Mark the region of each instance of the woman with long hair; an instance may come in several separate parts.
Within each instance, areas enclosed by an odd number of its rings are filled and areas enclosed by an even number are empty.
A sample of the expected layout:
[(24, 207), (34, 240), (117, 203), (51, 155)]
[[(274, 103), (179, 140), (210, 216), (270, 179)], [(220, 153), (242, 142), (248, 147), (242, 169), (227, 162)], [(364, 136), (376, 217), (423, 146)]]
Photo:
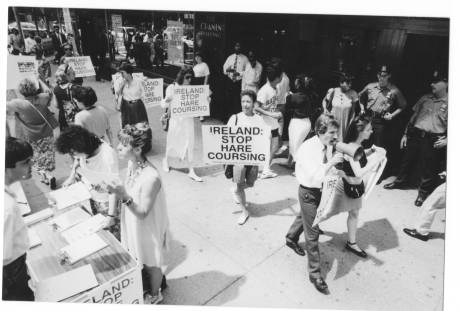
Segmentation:
[[(171, 158), (177, 158), (181, 161), (184, 161), (188, 164), (189, 170), (188, 176), (193, 180), (202, 183), (203, 179), (197, 175), (194, 169), (194, 163), (197, 160), (194, 152), (196, 137), (200, 133), (195, 133), (195, 124), (198, 118), (190, 117), (176, 117), (170, 119), (166, 145), (166, 152), (162, 164), (164, 171), (169, 172), (170, 167), (169, 162)], [(170, 109), (170, 105), (173, 99), (175, 86), (190, 85), (194, 76), (192, 68), (184, 67), (179, 72), (174, 83), (169, 85), (166, 90), (165, 98), (161, 105), (166, 109)]]
[(115, 194), (122, 203), (121, 212), (121, 243), (139, 262), (148, 276), (149, 281), (145, 289), (147, 292), (144, 297), (144, 303), (156, 304), (162, 301), (161, 286), (163, 275), (162, 269), (165, 265), (165, 253), (169, 236), (169, 222), (166, 207), (164, 187), (158, 171), (145, 156), (152, 148), (148, 125), (144, 122), (134, 125), (126, 125), (119, 133), (118, 138), (120, 143), (117, 148), (119, 158), (128, 162), (127, 176), (123, 185), (119, 184), (108, 185), (107, 189)]
[(353, 119), (355, 115), (358, 115), (360, 111), (360, 107), (357, 92), (351, 88), (353, 77), (343, 72), (339, 77), (339, 87), (329, 89), (323, 100), (323, 111), (332, 114), (339, 123), (340, 126), (339, 131), (339, 141), (343, 141), (349, 125)]
[(20, 125), (19, 137), (31, 144), (34, 151), (34, 162), (33, 166), (41, 178), (40, 181), (48, 185), (54, 190), (56, 187), (56, 179), (51, 175), (55, 168), (54, 129), (58, 128), (58, 123), (49, 109), (52, 93), (42, 80), (38, 78), (38, 87), (34, 80), (24, 79), (19, 84), (18, 91), (24, 97), (11, 100), (7, 104), (7, 112), (15, 115)]
[[(346, 249), (363, 258), (367, 257), (367, 253), (357, 245), (356, 240), (357, 227), (359, 212), (362, 206), (362, 198), (365, 188), (365, 181), (367, 181), (368, 174), (377, 167), (386, 154), (384, 148), (373, 147), (365, 150), (363, 155), (359, 160), (355, 160), (348, 155), (344, 155), (344, 159), (342, 169), (337, 171), (342, 178), (338, 182), (334, 199), (332, 204), (340, 204), (343, 208), (339, 209), (348, 211), (347, 227), (348, 229), (348, 240), (346, 243)], [(373, 131), (371, 122), (369, 118), (364, 116), (357, 116), (350, 124), (344, 140), (345, 143), (362, 146), (365, 141), (369, 139)]]

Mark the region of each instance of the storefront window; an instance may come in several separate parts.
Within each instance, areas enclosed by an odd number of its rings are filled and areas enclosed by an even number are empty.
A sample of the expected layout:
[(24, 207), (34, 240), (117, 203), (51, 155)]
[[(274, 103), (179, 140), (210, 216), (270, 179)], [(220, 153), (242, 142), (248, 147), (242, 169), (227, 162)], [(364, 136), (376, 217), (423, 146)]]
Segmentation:
[(189, 65), (193, 65), (194, 45), (194, 13), (179, 13), (176, 18), (168, 17), (165, 30), (163, 31), (165, 50), (166, 54), (165, 63), (178, 66)]

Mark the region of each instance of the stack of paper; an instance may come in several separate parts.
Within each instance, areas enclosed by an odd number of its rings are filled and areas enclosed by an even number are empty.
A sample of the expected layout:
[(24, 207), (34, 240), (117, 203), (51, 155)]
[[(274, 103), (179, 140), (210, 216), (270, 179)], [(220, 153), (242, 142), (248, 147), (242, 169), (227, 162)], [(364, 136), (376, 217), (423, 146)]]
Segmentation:
[(42, 244), (41, 240), (38, 235), (35, 229), (31, 228), (29, 228), (28, 231), (29, 240), (30, 246), (29, 244), (29, 249), (33, 249), (32, 248), (41, 244)]
[(99, 285), (97, 281), (92, 268), (91, 265), (86, 265), (47, 279), (38, 283), (37, 290), (35, 293), (35, 300), (38, 301), (57, 302), (65, 299)]
[(66, 230), (61, 233), (63, 237), (69, 244), (95, 233), (100, 230), (104, 227), (106, 221), (106, 217), (101, 214), (98, 214)]
[(53, 212), (51, 208), (47, 208), (35, 213), (30, 215), (23, 218), (27, 226), (29, 226), (36, 223), (40, 221), (48, 218), (52, 216), (53, 216)]
[(50, 222), (54, 229), (60, 232), (80, 223), (86, 220), (91, 217), (90, 215), (81, 208), (75, 208), (51, 220)]
[(81, 239), (67, 246), (62, 248), (60, 251), (61, 258), (65, 259), (65, 263), (66, 262), (70, 264), (73, 264), (82, 259), (108, 246), (109, 245), (96, 234), (94, 234), (87, 237)]
[(57, 190), (49, 193), (50, 199), (56, 202), (57, 209), (63, 209), (81, 202), (90, 199), (91, 195), (87, 187), (83, 183), (79, 182), (67, 187)]

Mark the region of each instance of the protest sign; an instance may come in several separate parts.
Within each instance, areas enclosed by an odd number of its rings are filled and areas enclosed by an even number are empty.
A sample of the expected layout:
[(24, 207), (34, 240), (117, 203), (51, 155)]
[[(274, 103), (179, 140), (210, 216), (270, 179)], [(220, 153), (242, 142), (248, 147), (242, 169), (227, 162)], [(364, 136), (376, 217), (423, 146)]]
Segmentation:
[(71, 67), (75, 72), (75, 76), (78, 77), (85, 77), (92, 76), (96, 75), (93, 65), (89, 56), (81, 56), (77, 57), (66, 57), (66, 59)]
[(143, 101), (146, 107), (146, 108), (151, 107), (157, 104), (160, 104), (163, 98), (163, 79), (148, 79), (144, 81), (144, 94)]
[(323, 186), (321, 196), (321, 200), (317, 210), (316, 216), (314, 220), (313, 225), (314, 226), (327, 219), (334, 215), (338, 214), (341, 211), (334, 210), (334, 204), (334, 200), (337, 188), (337, 184), (338, 184), (341, 177), (335, 174), (330, 175), (326, 175), (325, 179), (323, 182)]
[(173, 99), (171, 103), (171, 118), (180, 117), (190, 117), (209, 116), (209, 102), (208, 98), (209, 94), (209, 85), (200, 85), (194, 86), (189, 85), (185, 86), (178, 86), (174, 87), (173, 92)]
[(72, 302), (95, 303), (118, 304), (143, 304), (143, 295), (141, 271), (139, 267), (135, 267), (124, 274), (106, 283), (79, 297)]
[(270, 129), (267, 127), (251, 126), (253, 127), (233, 127), (221, 125), (202, 125), (203, 147), (203, 155), (205, 164), (229, 164), (252, 165), (262, 165), (269, 161), (270, 143)]
[(8, 77), (7, 82), (7, 89), (17, 89), (19, 84), (22, 80), (26, 78), (30, 79), (35, 82), (38, 88), (38, 63), (34, 56), (20, 56), (8, 55), (7, 64), (7, 73)]

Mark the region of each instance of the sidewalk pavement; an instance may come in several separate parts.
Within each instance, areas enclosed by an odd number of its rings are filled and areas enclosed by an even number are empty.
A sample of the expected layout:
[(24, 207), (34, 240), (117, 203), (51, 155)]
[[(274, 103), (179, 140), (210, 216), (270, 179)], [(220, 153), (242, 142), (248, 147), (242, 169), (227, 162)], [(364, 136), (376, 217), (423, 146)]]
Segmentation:
[[(426, 310), (442, 310), (443, 290), (445, 212), (439, 213), (434, 221), (432, 239), (427, 242), (412, 239), (401, 231), (414, 220), (420, 210), (412, 204), (417, 194), (415, 190), (384, 190), (382, 185), (377, 186), (369, 199), (365, 202), (359, 218), (358, 243), (370, 256), (364, 260), (345, 250), (345, 243), (347, 239), (346, 214), (341, 214), (320, 225), (325, 232), (320, 238), (320, 245), (322, 272), (332, 294), (325, 296), (317, 292), (307, 278), (307, 257), (299, 257), (290, 249), (285, 246), (284, 236), (299, 210), (296, 179), (290, 175), (290, 171), (276, 164), (286, 159), (276, 159), (273, 168), (280, 176), (276, 178), (257, 181), (254, 188), (248, 190), (247, 195), (251, 217), (245, 225), (238, 226), (239, 207), (233, 202), (230, 190), (231, 182), (224, 178), (222, 166), (199, 167), (196, 172), (205, 179), (203, 183), (194, 182), (187, 177), (186, 170), (173, 170), (165, 174), (161, 169), (161, 160), (164, 154), (166, 135), (161, 129), (160, 123), (161, 107), (157, 106), (148, 109), (148, 114), (153, 133), (153, 149), (148, 158), (160, 170), (167, 196), (172, 241), (168, 256), (170, 261), (166, 271), (169, 287), (164, 294), (164, 303), (174, 305), (200, 305), (246, 307), (322, 308), (333, 309)], [(94, 87), (98, 97), (98, 103), (106, 107), (109, 112), (114, 134), (119, 130), (119, 113), (115, 110), (109, 82), (97, 82), (91, 77), (85, 78), (84, 85)], [(24, 188), (33, 212), (46, 207), (46, 199), (42, 193), (49, 191), (36, 177), (32, 180), (24, 182)], [(55, 173), (59, 185), (67, 176), (70, 169), (70, 160), (67, 156), (57, 155), (57, 168)], [(300, 244), (305, 247), (302, 235)]]

